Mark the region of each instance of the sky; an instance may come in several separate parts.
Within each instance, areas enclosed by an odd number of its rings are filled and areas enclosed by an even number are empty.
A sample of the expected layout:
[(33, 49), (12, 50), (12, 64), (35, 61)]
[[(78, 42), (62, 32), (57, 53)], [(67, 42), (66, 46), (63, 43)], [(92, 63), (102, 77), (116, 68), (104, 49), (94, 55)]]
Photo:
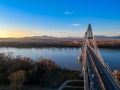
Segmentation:
[(41, 36), (45, 35), (59, 37), (63, 37), (72, 36), (79, 37), (84, 36), (85, 31), (86, 31), (89, 23), (90, 25), (91, 23), (94, 34), (95, 35), (116, 36), (120, 35), (120, 0), (0, 0), (0, 37), (5, 37), (3, 38), (12, 37), (17, 37), (36, 36)]

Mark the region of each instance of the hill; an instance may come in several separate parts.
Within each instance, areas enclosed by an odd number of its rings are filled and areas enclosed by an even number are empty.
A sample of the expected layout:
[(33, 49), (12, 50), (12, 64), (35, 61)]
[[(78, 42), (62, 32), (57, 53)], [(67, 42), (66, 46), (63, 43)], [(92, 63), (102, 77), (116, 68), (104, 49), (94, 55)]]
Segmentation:
[[(73, 40), (71, 41), (76, 40), (81, 40), (84, 38), (82, 37), (71, 37), (73, 36), (67, 37), (61, 37), (61, 38), (50, 36), (45, 35), (43, 36), (34, 36), (30, 37), (16, 38), (0, 38), (0, 41), (13, 41), (11, 42), (16, 41), (37, 41), (46, 40), (59, 41), (68, 41), (69, 39), (69, 41)], [(120, 40), (120, 36), (95, 36), (95, 39), (98, 40)]]

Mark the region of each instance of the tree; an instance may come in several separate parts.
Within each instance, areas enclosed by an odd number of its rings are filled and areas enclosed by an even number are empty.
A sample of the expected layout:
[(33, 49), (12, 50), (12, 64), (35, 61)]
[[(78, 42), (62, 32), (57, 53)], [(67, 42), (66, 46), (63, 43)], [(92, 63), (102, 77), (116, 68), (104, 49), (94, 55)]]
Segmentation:
[(21, 90), (22, 86), (22, 85), (24, 82), (25, 80), (26, 82), (26, 77), (25, 76), (26, 72), (24, 70), (21, 70), (17, 71), (10, 75), (8, 78), (10, 80), (11, 84), (11, 89), (14, 90)]

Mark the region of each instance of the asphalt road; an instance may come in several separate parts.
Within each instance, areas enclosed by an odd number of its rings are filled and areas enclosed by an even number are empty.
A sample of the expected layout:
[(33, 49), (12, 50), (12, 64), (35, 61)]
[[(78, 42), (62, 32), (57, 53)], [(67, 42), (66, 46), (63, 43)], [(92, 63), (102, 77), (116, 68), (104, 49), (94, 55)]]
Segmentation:
[[(103, 82), (106, 89), (107, 90), (120, 90), (120, 88), (113, 79), (112, 77), (108, 72), (108, 71), (100, 61), (93, 51), (92, 51), (90, 47), (88, 47), (88, 49), (89, 53), (92, 58), (93, 62), (94, 60), (95, 66), (96, 66), (100, 76), (101, 76)], [(97, 83), (96, 81), (95, 83)], [(99, 90), (98, 88), (97, 90)], [(101, 88), (101, 90), (102, 90), (102, 89)]]

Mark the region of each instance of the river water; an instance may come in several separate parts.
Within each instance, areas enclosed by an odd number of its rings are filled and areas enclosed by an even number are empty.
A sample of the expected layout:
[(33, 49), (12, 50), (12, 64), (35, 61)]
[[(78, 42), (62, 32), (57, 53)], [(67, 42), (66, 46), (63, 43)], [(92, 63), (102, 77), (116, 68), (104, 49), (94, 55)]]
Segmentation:
[[(13, 53), (14, 57), (15, 56), (30, 57), (33, 60), (37, 60), (42, 57), (45, 58), (51, 59), (52, 60), (56, 62), (60, 67), (69, 69), (74, 70), (81, 70), (81, 66), (79, 61), (78, 63), (77, 57), (79, 57), (77, 56), (81, 54), (81, 50), (78, 48), (12, 48), (0, 47), (0, 53), (6, 53), (6, 54), (10, 52)], [(115, 69), (120, 70), (120, 49), (109, 49), (105, 48), (103, 49), (99, 49), (102, 57), (103, 57), (103, 58), (105, 62), (109, 67), (112, 71), (113, 70)]]

